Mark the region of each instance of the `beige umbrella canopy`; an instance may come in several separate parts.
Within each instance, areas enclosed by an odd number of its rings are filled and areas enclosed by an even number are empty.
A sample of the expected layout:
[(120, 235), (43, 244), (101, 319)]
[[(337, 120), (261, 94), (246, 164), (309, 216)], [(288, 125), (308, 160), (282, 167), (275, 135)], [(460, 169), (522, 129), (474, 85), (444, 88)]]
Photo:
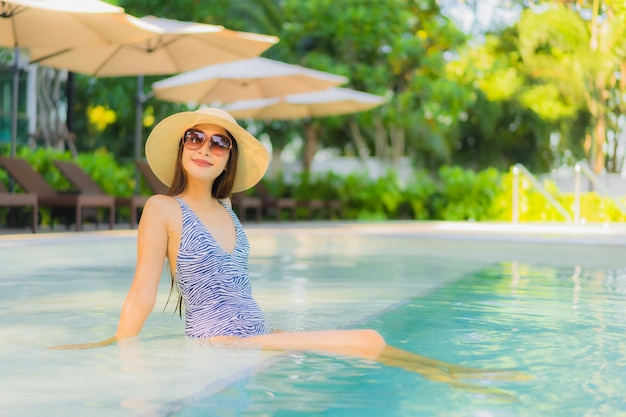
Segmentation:
[(184, 73), (153, 83), (152, 87), (155, 97), (164, 100), (183, 103), (190, 102), (197, 104), (227, 103), (240, 100), (264, 98), (322, 90), (348, 82), (347, 78), (341, 76), (264, 58), (257, 57), (223, 64), (213, 65)]
[(331, 88), (327, 90), (264, 99), (252, 100), (244, 100), (228, 104), (222, 107), (236, 118), (241, 119), (249, 118), (263, 120), (283, 120), (320, 117), (353, 113), (369, 110), (379, 106), (386, 101), (383, 97), (346, 88)]
[(137, 39), (144, 36), (144, 31), (130, 22), (131, 18), (123, 13), (123, 9), (98, 0), (2, 0), (0, 4), (0, 47), (14, 47), (14, 59), (11, 122), (11, 157), (15, 154), (17, 130), (17, 107), (19, 79), (19, 48), (46, 47), (91, 46), (132, 39)]
[[(326, 90), (307, 93), (253, 100), (243, 100), (226, 105), (222, 108), (238, 119), (275, 120), (307, 119), (335, 115), (339, 115), (366, 111), (382, 105), (385, 101), (384, 97), (370, 94), (346, 88), (330, 88)], [(303, 166), (306, 170), (310, 169), (312, 160), (315, 153), (317, 138), (317, 132), (311, 123), (305, 123), (304, 130), (305, 145), (304, 149)]]
[(254, 57), (262, 53), (278, 41), (278, 37), (229, 30), (221, 26), (179, 21), (149, 16), (135, 20), (135, 24), (145, 31), (145, 36), (137, 42), (122, 42), (94, 47), (42, 48), (32, 48), (30, 52), (31, 62), (58, 68), (64, 68), (72, 71), (101, 77), (147, 75), (159, 75), (179, 73), (208, 65)]
[(127, 18), (122, 8), (97, 0), (2, 0), (0, 4), (0, 46), (9, 47), (31, 48), (36, 46), (47, 47), (91, 46), (126, 40), (133, 36), (142, 35), (142, 31), (131, 25), (127, 25)]
[(72, 71), (101, 77), (120, 76), (138, 76), (135, 136), (135, 158), (139, 159), (141, 155), (142, 126), (144, 94), (143, 89), (143, 76), (176, 73), (212, 64), (248, 58), (262, 53), (278, 41), (278, 37), (229, 30), (221, 26), (187, 22), (148, 16), (138, 19), (138, 24), (147, 32), (147, 36), (139, 41), (94, 47), (59, 48), (31, 48), (31, 62)]

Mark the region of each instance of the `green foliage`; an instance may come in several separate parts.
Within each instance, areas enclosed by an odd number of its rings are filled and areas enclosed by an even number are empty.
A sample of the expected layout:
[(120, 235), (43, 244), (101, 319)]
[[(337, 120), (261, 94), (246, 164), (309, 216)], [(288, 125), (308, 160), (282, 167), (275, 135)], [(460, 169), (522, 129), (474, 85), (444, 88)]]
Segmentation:
[(396, 217), (397, 211), (402, 199), (398, 179), (395, 173), (390, 171), (387, 175), (374, 180), (370, 179), (366, 173), (354, 173), (346, 176), (343, 183), (340, 188), (340, 193), (341, 199), (344, 204), (344, 216), (346, 219), (369, 220), (384, 220)]
[(341, 185), (342, 179), (340, 176), (330, 171), (323, 175), (314, 176), (309, 170), (300, 174), (297, 179), (297, 185), (294, 186), (293, 197), (300, 200), (335, 200), (340, 198), (340, 194), (339, 190)]
[(2, 48), (4, 47), (0, 48), (0, 65), (7, 65), (11, 62), (12, 58), (12, 54), (13, 52), (12, 48)]
[[(520, 222), (565, 222), (565, 218), (546, 198), (542, 193), (537, 190), (525, 176), (519, 176), (519, 204), (518, 209)], [(626, 215), (610, 197), (600, 195), (594, 192), (580, 193), (580, 218), (582, 222), (595, 223), (622, 222), (626, 221)], [(515, 178), (511, 171), (501, 176), (502, 184), (501, 192), (497, 195), (495, 203), (497, 208), (496, 213), (492, 220), (510, 221), (512, 217), (513, 193), (513, 182)], [(546, 190), (566, 211), (574, 220), (575, 202), (575, 193), (561, 193), (553, 181), (545, 180), (542, 185)], [(622, 198), (619, 202), (626, 207), (626, 199)]]
[[(619, 207), (612, 199), (594, 192), (587, 192), (580, 195), (580, 214), (581, 222), (598, 223), (626, 222), (626, 213), (622, 212)], [(572, 211), (572, 216), (575, 203), (575, 195), (572, 193), (566, 193), (558, 197), (561, 204)], [(626, 198), (620, 200), (622, 207), (626, 207)]]
[(53, 160), (71, 160), (71, 154), (67, 151), (59, 151), (47, 148), (39, 148), (32, 150), (27, 147), (21, 147), (16, 151), (16, 156), (27, 160), (32, 167), (43, 176), (53, 189), (63, 192), (72, 190), (69, 182), (53, 164)]
[(289, 198), (293, 197), (294, 189), (293, 185), (287, 182), (282, 172), (280, 172), (273, 178), (271, 180), (266, 177), (262, 179), (262, 182), (268, 192), (269, 196), (276, 198)]
[[(264, 178), (263, 183), (271, 197), (290, 197), (299, 200), (340, 200), (343, 207), (342, 220), (374, 221), (400, 219), (460, 221), (468, 220), (485, 221), (512, 221), (513, 185), (514, 176), (511, 172), (501, 173), (492, 168), (475, 171), (456, 166), (443, 167), (434, 175), (424, 170), (418, 170), (404, 184), (392, 170), (380, 178), (372, 179), (364, 172), (341, 176), (331, 172), (322, 175), (302, 174), (292, 182), (287, 182), (282, 174), (272, 179)], [(107, 193), (117, 196), (131, 196), (134, 189), (134, 167), (130, 164), (119, 164), (108, 151), (100, 149), (90, 153), (80, 154), (74, 161), (86, 171)], [(521, 222), (563, 222), (563, 216), (550, 203), (524, 176), (519, 176), (519, 213)], [(57, 191), (71, 191), (71, 186), (54, 165), (53, 160), (72, 160), (70, 153), (43, 149), (31, 151), (27, 148), (19, 148), (17, 155), (27, 160)], [(610, 198), (594, 193), (583, 193), (581, 197), (581, 220), (591, 223), (625, 222), (626, 216)], [(574, 195), (570, 193), (560, 193), (553, 181), (545, 181), (543, 185), (552, 196), (574, 217)], [(49, 224), (49, 213), (42, 209), (42, 224)], [(8, 180), (6, 173), (0, 169), (0, 180), (7, 184)], [(622, 199), (621, 204), (626, 206), (626, 199)]]
[[(583, 112), (587, 112), (585, 134), (590, 134), (592, 138), (586, 145), (586, 156), (595, 172), (599, 172), (606, 167), (616, 173), (618, 166), (614, 157), (609, 164), (605, 156), (612, 145), (606, 146), (606, 142), (611, 140), (606, 128), (608, 121), (619, 116), (624, 110), (622, 97), (626, 87), (621, 76), (615, 76), (623, 72), (623, 63), (626, 58), (626, 50), (623, 46), (623, 40), (626, 35), (626, 12), (623, 1), (593, 2), (578, 2), (577, 6), (552, 2), (548, 8), (524, 10), (518, 26), (518, 48), (531, 82), (521, 97), (521, 103), (538, 114), (544, 120), (562, 121), (581, 116)], [(619, 135), (622, 128), (615, 126), (615, 134)], [(580, 140), (581, 135), (571, 138), (565, 140)]]
[[(520, 222), (562, 222), (567, 219), (551, 204), (541, 192), (537, 190), (529, 180), (524, 176), (519, 176), (518, 181), (519, 192), (518, 199), (518, 213)], [(496, 205), (500, 210), (495, 220), (511, 221), (513, 213), (513, 192), (514, 186), (513, 182), (516, 178), (512, 171), (502, 175), (502, 191), (497, 197)], [(552, 181), (547, 180), (542, 184), (546, 191), (567, 209), (570, 215), (572, 212), (567, 205), (563, 205), (560, 199), (558, 188)]]
[(439, 169), (439, 179), (441, 183), (441, 188), (435, 206), (435, 218), (443, 220), (488, 220), (493, 218), (496, 210), (494, 203), (498, 194), (501, 190), (500, 173), (492, 167), (479, 172), (464, 169), (458, 166), (449, 167), (445, 166)]
[[(317, 199), (327, 200), (339, 198), (343, 205), (343, 220), (377, 221), (399, 219), (461, 221), (471, 220), (480, 221), (501, 221), (510, 222), (512, 218), (513, 190), (513, 176), (511, 172), (501, 173), (492, 167), (478, 172), (453, 165), (452, 167), (442, 167), (435, 176), (425, 171), (417, 171), (404, 185), (392, 171), (380, 178), (374, 180), (365, 173), (353, 173), (343, 177), (331, 173), (313, 178), (308, 174), (302, 175), (294, 184), (286, 183), (280, 175), (277, 180), (263, 179), (272, 196), (289, 196), (300, 200)], [(519, 218), (521, 222), (563, 222), (565, 217), (522, 175), (519, 184)], [(626, 221), (626, 216), (610, 198), (593, 193), (583, 193), (581, 197), (581, 220), (590, 223), (621, 222)], [(574, 196), (570, 193), (560, 193), (553, 181), (545, 181), (543, 187), (574, 217)], [(622, 199), (621, 203), (626, 206), (626, 199)]]
[(424, 170), (419, 170), (414, 173), (403, 190), (404, 201), (400, 206), (400, 216), (403, 217), (405, 216), (417, 220), (425, 220), (432, 219), (434, 210), (433, 204), (437, 191), (437, 187), (434, 180), (429, 173)]
[[(111, 195), (123, 197), (128, 197), (133, 195), (136, 182), (135, 177), (135, 168), (132, 163), (123, 164), (119, 164), (113, 155), (104, 148), (101, 148), (91, 153), (83, 153), (76, 159), (76, 163), (83, 168), (88, 175), (96, 182), (100, 185), (104, 192)], [(144, 190), (144, 194), (148, 194), (147, 190)]]

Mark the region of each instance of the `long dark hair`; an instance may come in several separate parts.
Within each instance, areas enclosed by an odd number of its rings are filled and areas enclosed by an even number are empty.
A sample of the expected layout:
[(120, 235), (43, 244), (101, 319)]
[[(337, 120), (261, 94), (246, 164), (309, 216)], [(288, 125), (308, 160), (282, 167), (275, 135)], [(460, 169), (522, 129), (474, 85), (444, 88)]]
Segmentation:
[[(237, 171), (238, 151), (238, 147), (236, 141), (229, 131), (225, 131), (231, 140), (232, 145), (227, 163), (225, 169), (215, 180), (212, 187), (212, 196), (218, 199), (223, 199), (231, 197), (233, 187)], [(176, 159), (174, 177), (166, 195), (171, 196), (177, 196), (185, 190), (187, 185), (187, 174), (184, 169), (182, 163), (183, 144), (182, 137), (178, 147)], [(182, 319), (182, 306), (183, 308), (182, 296), (178, 290), (176, 280), (170, 269), (171, 287), (164, 309), (166, 308), (174, 290), (176, 288), (178, 295), (174, 313), (178, 312)]]

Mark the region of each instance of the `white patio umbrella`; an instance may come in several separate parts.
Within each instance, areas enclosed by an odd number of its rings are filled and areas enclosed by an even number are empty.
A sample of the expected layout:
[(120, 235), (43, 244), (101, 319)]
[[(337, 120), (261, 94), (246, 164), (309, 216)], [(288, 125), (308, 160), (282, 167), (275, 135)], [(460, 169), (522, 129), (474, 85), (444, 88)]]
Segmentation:
[(258, 56), (278, 41), (278, 37), (230, 30), (226, 29), (222, 26), (180, 21), (148, 16), (137, 19), (140, 26), (147, 31), (146, 36), (136, 42), (123, 41), (95, 47), (31, 48), (30, 53), (31, 61), (56, 68), (63, 68), (76, 72), (102, 77), (134, 76), (139, 75), (165, 75), (183, 72), (210, 65)]
[[(237, 119), (276, 120), (309, 119), (326, 116), (347, 114), (365, 111), (382, 105), (385, 101), (383, 97), (346, 88), (330, 88), (326, 90), (307, 93), (253, 100), (244, 100), (227, 104), (222, 107)], [(305, 123), (304, 137), (305, 141), (303, 164), (305, 169), (309, 169), (315, 150), (316, 134), (310, 123)]]
[(135, 25), (129, 24), (127, 16), (123, 13), (123, 9), (98, 0), (2, 0), (0, 4), (0, 46), (14, 48), (14, 62), (11, 125), (11, 157), (15, 153), (17, 129), (17, 117), (19, 78), (19, 56), (20, 48), (31, 48), (36, 46), (49, 47), (58, 47), (100, 45), (142, 36), (142, 30)]
[(252, 100), (244, 100), (227, 104), (222, 107), (236, 118), (241, 119), (250, 118), (260, 120), (285, 120), (307, 118), (312, 118), (353, 113), (369, 110), (379, 106), (385, 102), (384, 97), (354, 90), (347, 88), (332, 88), (321, 91), (262, 99)]
[(345, 83), (349, 80), (342, 76), (264, 58), (258, 57), (222, 64), (209, 66), (177, 75), (152, 84), (152, 89), (155, 97), (164, 100), (183, 103), (190, 102), (197, 104), (227, 103), (241, 100), (266, 98), (322, 90)]
[(137, 42), (128, 42), (97, 47), (53, 48), (31, 48), (31, 61), (44, 65), (101, 77), (137, 76), (136, 124), (135, 131), (135, 158), (139, 159), (141, 155), (143, 104), (146, 99), (143, 90), (143, 76), (175, 73), (217, 63), (243, 59), (259, 55), (277, 42), (278, 37), (230, 30), (218, 25), (201, 24), (147, 16), (139, 19), (145, 29), (150, 32), (149, 36)]

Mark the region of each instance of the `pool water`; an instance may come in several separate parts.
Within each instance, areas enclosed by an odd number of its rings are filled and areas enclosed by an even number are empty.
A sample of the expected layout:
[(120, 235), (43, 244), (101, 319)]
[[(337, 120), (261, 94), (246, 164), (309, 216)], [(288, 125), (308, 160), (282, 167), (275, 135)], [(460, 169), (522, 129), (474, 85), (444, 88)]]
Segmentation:
[(0, 375), (0, 415), (13, 416), (556, 416), (626, 416), (626, 314), (626, 265), (620, 246), (583, 246), (549, 242), (498, 242), (482, 239), (435, 239), (391, 230), (384, 234), (342, 230), (293, 230), (259, 228), (248, 231), (253, 250), (249, 263), (255, 296), (275, 329), (310, 330), (333, 328), (375, 328), (394, 346), (448, 362), (484, 369), (517, 369), (535, 378), (527, 381), (472, 380), (473, 384), (495, 393), (460, 389), (405, 370), (369, 361), (304, 352), (236, 351), (185, 339), (181, 321), (172, 315), (171, 303), (163, 313), (169, 290), (169, 278), (163, 274), (157, 304), (140, 337), (116, 346), (80, 351), (55, 351), (46, 349), (49, 345), (97, 341), (113, 335), (122, 301), (132, 278), (135, 257), (133, 233), (81, 233), (31, 239), (0, 239)]
[(423, 379), (419, 374), (374, 364), (304, 353), (290, 355), (269, 369), (236, 382), (216, 394), (191, 400), (167, 414), (174, 416), (199, 416), (211, 409), (212, 415), (331, 416), (565, 416), (586, 415), (618, 416), (626, 414), (626, 343), (626, 270), (588, 270), (536, 266), (505, 263), (493, 266), (464, 277), (423, 297), (418, 296), (362, 325), (379, 330), (390, 343), (427, 356), (479, 368), (514, 369), (522, 370), (536, 379), (517, 382), (481, 380), (479, 384), (508, 392), (512, 398), (463, 390)]

